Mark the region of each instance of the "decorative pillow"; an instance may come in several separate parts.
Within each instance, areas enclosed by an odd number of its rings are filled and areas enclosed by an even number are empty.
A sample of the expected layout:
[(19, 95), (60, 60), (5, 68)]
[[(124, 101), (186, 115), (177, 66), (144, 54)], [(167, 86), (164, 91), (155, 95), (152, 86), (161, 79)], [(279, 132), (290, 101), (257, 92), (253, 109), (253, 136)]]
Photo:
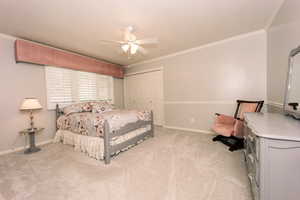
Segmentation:
[(93, 113), (101, 113), (109, 111), (112, 111), (114, 109), (113, 105), (106, 101), (101, 101), (97, 102), (91, 102), (92, 110)]
[(64, 108), (63, 111), (65, 115), (68, 115), (72, 113), (89, 112), (90, 112), (92, 111), (92, 107), (90, 103), (89, 102), (85, 102), (83, 103), (79, 103), (70, 105)]

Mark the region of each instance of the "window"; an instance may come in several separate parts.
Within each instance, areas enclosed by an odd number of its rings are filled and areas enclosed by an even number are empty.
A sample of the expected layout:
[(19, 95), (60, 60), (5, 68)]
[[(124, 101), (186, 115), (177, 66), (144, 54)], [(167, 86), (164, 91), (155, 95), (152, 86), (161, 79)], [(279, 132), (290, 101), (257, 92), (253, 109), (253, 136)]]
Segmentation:
[(101, 75), (94, 73), (78, 71), (50, 66), (46, 66), (45, 69), (46, 76), (47, 98), (48, 109), (55, 109), (56, 104), (63, 106), (68, 105), (75, 102), (79, 102), (93, 100), (106, 100), (113, 101), (113, 78), (109, 76)]
[(79, 72), (78, 75), (78, 86), (79, 100), (82, 101), (92, 100), (97, 99), (97, 74), (93, 73), (85, 72)]

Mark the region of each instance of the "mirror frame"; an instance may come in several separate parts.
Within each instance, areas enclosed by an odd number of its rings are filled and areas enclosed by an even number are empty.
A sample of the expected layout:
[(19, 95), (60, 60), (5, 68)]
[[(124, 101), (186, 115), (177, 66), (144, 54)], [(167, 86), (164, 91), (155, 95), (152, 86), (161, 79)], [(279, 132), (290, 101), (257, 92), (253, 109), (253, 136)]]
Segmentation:
[[(293, 73), (292, 75), (293, 69), (293, 65), (294, 57), (298, 54), (300, 53), (300, 46), (298, 46), (298, 47), (292, 50), (291, 51), (289, 55), (288, 62), (288, 70), (286, 83), (285, 94), (283, 109), (285, 114), (291, 116), (296, 119), (299, 120), (300, 120), (300, 110), (296, 110), (296, 111), (291, 110), (288, 104), (288, 101), (290, 93), (290, 89)], [(300, 106), (300, 101), (299, 103), (299, 108)]]

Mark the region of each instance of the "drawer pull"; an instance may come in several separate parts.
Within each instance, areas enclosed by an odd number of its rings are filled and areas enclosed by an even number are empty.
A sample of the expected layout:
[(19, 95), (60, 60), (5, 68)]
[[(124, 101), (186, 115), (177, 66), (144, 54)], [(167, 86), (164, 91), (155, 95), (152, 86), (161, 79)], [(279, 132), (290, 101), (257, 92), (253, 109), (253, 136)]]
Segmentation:
[(252, 142), (254, 141), (254, 137), (250, 135), (248, 135), (249, 140)]
[(248, 177), (251, 182), (252, 183), (253, 183), (253, 179), (254, 179), (252, 174), (250, 173), (249, 172)]
[(249, 172), (248, 176), (251, 186), (251, 188), (254, 200), (259, 200), (259, 189), (254, 181), (253, 175), (250, 173)]

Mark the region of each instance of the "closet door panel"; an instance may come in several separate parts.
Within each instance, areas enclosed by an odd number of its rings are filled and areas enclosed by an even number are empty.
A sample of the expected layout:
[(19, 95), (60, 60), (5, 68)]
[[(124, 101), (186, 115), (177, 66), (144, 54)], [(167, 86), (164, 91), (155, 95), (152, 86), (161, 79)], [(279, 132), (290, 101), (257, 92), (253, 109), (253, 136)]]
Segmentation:
[(157, 125), (163, 125), (164, 118), (163, 113), (163, 82), (162, 71), (156, 71), (152, 72), (144, 73), (132, 75), (125, 77), (124, 88), (125, 86), (125, 108), (130, 109), (144, 109), (153, 110), (154, 114), (154, 123)]

